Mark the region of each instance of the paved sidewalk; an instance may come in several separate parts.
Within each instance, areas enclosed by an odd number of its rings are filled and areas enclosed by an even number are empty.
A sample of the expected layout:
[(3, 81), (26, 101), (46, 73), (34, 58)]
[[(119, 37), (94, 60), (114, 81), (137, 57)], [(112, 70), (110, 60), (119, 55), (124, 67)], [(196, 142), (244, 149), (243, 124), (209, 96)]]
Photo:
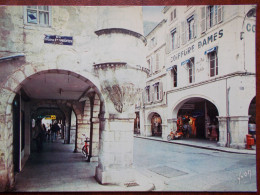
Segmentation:
[(136, 181), (128, 185), (102, 185), (97, 182), (95, 178), (95, 170), (98, 162), (87, 162), (81, 153), (73, 153), (74, 144), (62, 144), (63, 140), (59, 140), (53, 143), (44, 143), (44, 150), (40, 153), (32, 153), (29, 158), (23, 170), (16, 175), (16, 183), (14, 191), (17, 192), (75, 192), (114, 191), (150, 191), (154, 189), (154, 185), (144, 176), (135, 170), (136, 176)]
[(249, 154), (256, 155), (256, 145), (255, 147), (254, 145), (252, 150), (242, 149), (237, 149), (225, 147), (221, 147), (217, 145), (217, 142), (203, 139), (191, 139), (193, 138), (187, 139), (174, 140), (168, 141), (164, 140), (160, 137), (151, 137), (153, 136), (147, 137), (135, 134), (134, 137), (138, 138), (156, 140), (154, 141), (168, 142), (168, 143), (184, 145), (194, 147), (205, 149), (215, 150), (220, 151), (234, 153)]

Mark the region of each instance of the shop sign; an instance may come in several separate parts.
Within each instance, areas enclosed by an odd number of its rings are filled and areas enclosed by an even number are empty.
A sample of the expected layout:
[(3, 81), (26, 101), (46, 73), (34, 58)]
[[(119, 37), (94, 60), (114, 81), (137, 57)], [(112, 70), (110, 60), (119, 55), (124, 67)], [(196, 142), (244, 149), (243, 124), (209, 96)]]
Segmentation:
[(65, 36), (51, 35), (45, 35), (44, 42), (44, 43), (51, 44), (66, 45), (73, 45), (73, 37), (69, 36)]
[(47, 120), (55, 120), (56, 119), (56, 115), (46, 115), (45, 118)]
[(185, 104), (180, 108), (182, 109), (186, 109), (191, 110), (195, 109), (195, 105), (193, 104)]
[[(223, 37), (224, 33), (222, 28), (221, 30), (210, 35), (209, 35), (201, 40), (197, 42), (197, 49), (200, 49), (204, 46), (214, 42)], [(171, 56), (171, 57), (170, 61), (173, 62), (182, 58), (194, 52), (195, 52), (196, 49), (195, 44), (192, 45), (175, 54)], [(249, 26), (248, 29), (254, 30), (255, 32), (255, 26), (254, 28)]]
[(246, 25), (246, 28), (248, 32), (252, 32), (255, 33), (255, 30), (256, 26), (254, 23), (253, 25), (249, 23)]

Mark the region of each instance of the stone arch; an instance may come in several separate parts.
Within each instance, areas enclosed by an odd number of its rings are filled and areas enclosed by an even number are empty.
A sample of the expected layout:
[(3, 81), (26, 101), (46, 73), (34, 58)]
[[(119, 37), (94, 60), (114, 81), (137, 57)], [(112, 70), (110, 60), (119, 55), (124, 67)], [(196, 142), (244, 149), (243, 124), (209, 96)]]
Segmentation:
[(155, 111), (150, 111), (147, 116), (147, 129), (146, 129), (149, 133), (147, 134), (154, 136), (162, 136), (163, 134), (163, 127), (165, 122), (162, 116), (162, 113)]
[[(0, 87), (0, 134), (0, 144), (5, 147), (0, 147), (0, 155), (1, 157), (0, 162), (2, 167), (1, 172), (3, 169), (3, 174), (1, 174), (1, 177), (8, 178), (3, 180), (9, 183), (7, 184), (2, 184), (13, 186), (14, 184), (13, 159), (12, 161), (13, 142), (12, 140), (13, 136), (12, 131), (13, 131), (12, 118), (12, 104), (15, 97), (26, 81), (27, 82), (34, 75), (54, 72), (64, 74), (69, 74), (78, 78), (90, 85), (98, 96), (102, 98), (101, 89), (100, 84), (98, 79), (90, 73), (85, 71), (83, 72), (78, 70), (72, 71), (68, 69), (49, 69), (45, 66), (40, 66), (34, 67), (30, 65), (26, 65), (18, 70), (12, 73)], [(78, 122), (83, 122), (83, 115), (78, 107), (66, 101), (62, 101), (62, 104), (66, 104), (71, 106), (75, 113), (77, 117)], [(103, 107), (105, 107), (104, 102), (103, 103)]]
[(172, 118), (176, 119), (177, 117), (178, 112), (181, 107), (192, 98), (201, 98), (207, 100), (213, 104), (214, 104), (217, 109), (219, 113), (219, 115), (225, 115), (225, 112), (220, 110), (220, 106), (218, 105), (216, 101), (215, 101), (209, 97), (202, 95), (188, 95), (190, 96), (186, 96), (182, 98), (178, 101), (177, 101), (173, 107), (172, 112)]
[(250, 116), (249, 121), (249, 123), (256, 124), (256, 96), (252, 98), (249, 105), (248, 106), (248, 115)]

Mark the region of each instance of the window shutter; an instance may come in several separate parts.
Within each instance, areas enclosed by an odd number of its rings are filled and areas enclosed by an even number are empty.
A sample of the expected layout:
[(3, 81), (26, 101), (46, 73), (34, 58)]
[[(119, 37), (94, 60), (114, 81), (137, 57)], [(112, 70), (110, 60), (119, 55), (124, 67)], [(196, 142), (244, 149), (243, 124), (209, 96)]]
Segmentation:
[(169, 54), (171, 51), (172, 42), (171, 39), (171, 35), (169, 32), (167, 35), (166, 49), (166, 53)]
[(159, 99), (162, 100), (163, 98), (163, 83), (161, 82), (159, 82)]
[(206, 30), (206, 6), (203, 6), (201, 9), (201, 33), (204, 33)]
[(185, 44), (186, 42), (186, 27), (185, 23), (186, 25), (185, 21), (182, 21), (181, 24), (181, 34), (182, 44)]
[(156, 56), (156, 71), (160, 70), (159, 69), (159, 56), (160, 58), (159, 53), (157, 53)]
[(150, 60), (151, 64), (150, 68), (151, 66), (150, 73), (151, 75), (153, 73), (153, 69), (154, 63), (153, 56), (151, 56), (151, 62)]
[(154, 98), (155, 100), (154, 95), (154, 86), (151, 86), (150, 89), (150, 102), (153, 102)]
[(223, 6), (221, 5), (219, 5), (217, 10), (218, 12), (217, 16), (218, 14), (218, 21), (217, 22), (219, 23), (223, 21)]
[(193, 38), (196, 38), (197, 36), (197, 16), (198, 15), (194, 14), (194, 34)]
[(141, 96), (143, 104), (146, 103), (146, 92), (145, 88), (142, 92)]
[(181, 36), (180, 31), (180, 24), (177, 28), (176, 33), (177, 33), (176, 36), (176, 40), (177, 46), (179, 49), (180, 45), (180, 34)]

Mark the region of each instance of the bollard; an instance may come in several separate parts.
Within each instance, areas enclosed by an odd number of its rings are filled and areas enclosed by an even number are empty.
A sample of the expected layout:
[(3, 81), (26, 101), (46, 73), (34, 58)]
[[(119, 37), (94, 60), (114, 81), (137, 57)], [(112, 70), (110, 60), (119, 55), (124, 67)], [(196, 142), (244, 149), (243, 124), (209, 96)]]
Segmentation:
[(246, 149), (252, 149), (252, 145), (254, 145), (254, 138), (253, 140), (252, 135), (248, 134), (246, 136)]

